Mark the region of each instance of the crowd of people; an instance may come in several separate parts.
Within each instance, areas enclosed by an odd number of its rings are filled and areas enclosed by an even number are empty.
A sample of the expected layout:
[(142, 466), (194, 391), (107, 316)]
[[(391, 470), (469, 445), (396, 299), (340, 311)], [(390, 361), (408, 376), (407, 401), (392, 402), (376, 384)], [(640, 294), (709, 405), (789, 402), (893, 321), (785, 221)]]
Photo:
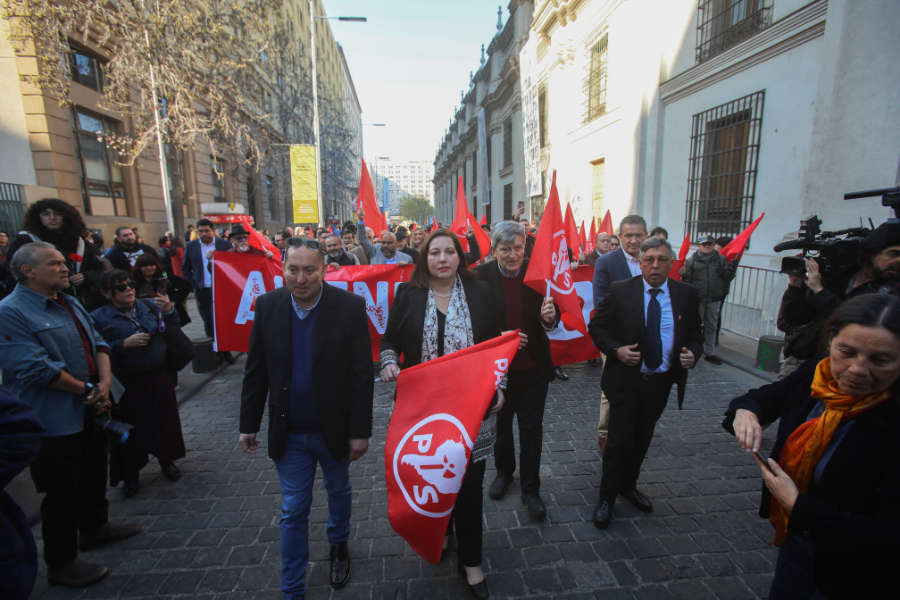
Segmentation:
[[(46, 495), (40, 508), (47, 578), (52, 585), (83, 587), (106, 577), (108, 568), (78, 559), (78, 552), (140, 534), (140, 526), (110, 523), (106, 490), (121, 483), (126, 499), (140, 493), (139, 474), (153, 455), (166, 479), (178, 482), (186, 453), (175, 394), (178, 370), (175, 335), (189, 320), (186, 302), (192, 293), (207, 336), (212, 337), (212, 268), (217, 251), (281, 258), (285, 286), (258, 297), (241, 393), (239, 445), (253, 455), (263, 446), (257, 436), (268, 405), (268, 455), (274, 462), (282, 489), (281, 548), (284, 598), (305, 598), (315, 468), (321, 465), (328, 500), (329, 582), (336, 589), (350, 582), (351, 463), (367, 453), (372, 432), (374, 381), (395, 382), (403, 371), (518, 329), (519, 347), (482, 420), (444, 538), (442, 561), (455, 549), (463, 585), (477, 599), (491, 596), (482, 564), (484, 476), (491, 455), (497, 468), (486, 494), (503, 499), (518, 473), (522, 503), (530, 519), (546, 519), (547, 507), (541, 492), (543, 421), (551, 381), (568, 378), (552, 361), (548, 334), (560, 325), (561, 311), (554, 301), (524, 284), (538, 228), (519, 212), (489, 227), (490, 253), (484, 258), (472, 227), (463, 240), (446, 225), (397, 227), (378, 232), (366, 227), (364, 211), (338, 228), (286, 228), (269, 237), (280, 255), (250, 244), (251, 231), (239, 223), (224, 234), (203, 218), (181, 236), (163, 235), (155, 248), (143, 243), (134, 227), (120, 227), (107, 251), (74, 207), (50, 198), (29, 206), (19, 235), (0, 232), (2, 295), (0, 303), (0, 439), (9, 457), (0, 473), (4, 485), (29, 465), (36, 489)], [(862, 267), (845, 286), (823, 285), (816, 261), (807, 262), (807, 276), (792, 275), (778, 324), (789, 333), (782, 380), (732, 399), (722, 426), (756, 459), (764, 485), (759, 514), (771, 520), (779, 553), (769, 598), (878, 597), (889, 585), (889, 566), (900, 550), (900, 521), (897, 517), (900, 453), (900, 231), (885, 224), (866, 241)], [(570, 253), (571, 265), (592, 265), (594, 309), (587, 331), (603, 358), (589, 365), (604, 368), (597, 396), (602, 475), (592, 522), (601, 530), (610, 527), (620, 497), (644, 513), (653, 513), (653, 500), (639, 489), (640, 471), (673, 386), (679, 409), (685, 401), (689, 374), (701, 357), (715, 367), (720, 311), (739, 264), (719, 253), (731, 238), (702, 237), (676, 278), (670, 277), (676, 257), (664, 227), (650, 228), (640, 215), (628, 215), (613, 234), (597, 234), (592, 252)], [(323, 283), (328, 268), (413, 264), (410, 280), (398, 285), (374, 365), (365, 303), (360, 297)], [(20, 509), (3, 493), (0, 563), (11, 576), (0, 585), (4, 597), (27, 598), (36, 575), (37, 552)], [(768, 458), (761, 454), (762, 428), (779, 420), (775, 444)], [(224, 351), (218, 361), (232, 363), (236, 357)]]

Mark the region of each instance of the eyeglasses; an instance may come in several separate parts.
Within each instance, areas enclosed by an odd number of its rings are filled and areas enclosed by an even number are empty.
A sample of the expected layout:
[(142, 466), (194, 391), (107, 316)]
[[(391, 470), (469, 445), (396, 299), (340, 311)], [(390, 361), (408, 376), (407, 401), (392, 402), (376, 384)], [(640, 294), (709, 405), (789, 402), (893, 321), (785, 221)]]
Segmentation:
[(322, 245), (319, 241), (313, 240), (307, 240), (302, 238), (296, 237), (292, 237), (287, 240), (287, 245), (295, 247), (305, 246), (310, 249), (315, 250), (321, 250)]
[(649, 257), (642, 257), (640, 262), (645, 265), (650, 266), (656, 263), (660, 263), (660, 266), (664, 266), (670, 263), (672, 259), (669, 257), (655, 257), (657, 258)]
[(133, 281), (130, 281), (126, 283), (120, 283), (106, 288), (110, 291), (114, 290), (120, 292), (125, 292), (128, 288), (135, 289), (137, 288), (137, 283)]
[(517, 245), (511, 248), (503, 246), (497, 247), (498, 255), (506, 257), (513, 253), (519, 254), (523, 252), (526, 246), (523, 245)]
[(249, 241), (249, 235), (240, 235), (236, 236), (232, 236), (228, 239), (233, 240), (239, 242), (245, 241)]

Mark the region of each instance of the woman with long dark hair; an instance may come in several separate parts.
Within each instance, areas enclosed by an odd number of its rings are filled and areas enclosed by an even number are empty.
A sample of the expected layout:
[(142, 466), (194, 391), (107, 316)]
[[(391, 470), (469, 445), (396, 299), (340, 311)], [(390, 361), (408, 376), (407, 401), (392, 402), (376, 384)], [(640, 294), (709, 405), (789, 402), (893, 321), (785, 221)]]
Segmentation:
[[(466, 265), (462, 245), (457, 235), (447, 230), (435, 230), (424, 241), (409, 282), (398, 286), (380, 347), (381, 379), (387, 382), (395, 381), (401, 370), (399, 356), (404, 355), (403, 368), (408, 368), (474, 345), (501, 335), (498, 316), (487, 283), (476, 281), (476, 276)], [(482, 567), (482, 551), (483, 482), (487, 457), (492, 455), (496, 432), (496, 414), (502, 406), (504, 398), (502, 389), (498, 389), (496, 398), (486, 413), (474, 445), (467, 470), (449, 524), (443, 547), (447, 550), (454, 523), (456, 528), (458, 547), (458, 570), (466, 578), (468, 589), (478, 598), (490, 597)]]
[(191, 322), (185, 304), (185, 300), (190, 293), (192, 288), (190, 282), (180, 277), (167, 275), (159, 261), (153, 255), (145, 254), (138, 257), (131, 271), (132, 278), (136, 285), (135, 291), (138, 298), (154, 299), (157, 293), (162, 293), (170, 298), (179, 316), (180, 328)]
[[(81, 214), (73, 206), (59, 199), (47, 198), (38, 201), (27, 208), (23, 218), (23, 229), (10, 244), (8, 255), (10, 262), (18, 248), (26, 244), (41, 241), (53, 244), (66, 260), (66, 265), (69, 270), (69, 280), (70, 286), (61, 291), (77, 298), (89, 311), (104, 303), (98, 292), (97, 285), (103, 266), (98, 257), (98, 253), (91, 243), (84, 240), (83, 236), (87, 230)], [(16, 283), (10, 272), (5, 283), (10, 292)]]
[[(887, 294), (869, 294), (851, 299), (836, 309), (825, 326), (828, 356), (809, 359), (787, 378), (732, 400), (722, 426), (737, 437), (740, 446), (753, 455), (764, 480), (759, 516), (769, 519), (775, 529), (773, 545), (780, 548), (769, 596), (771, 600), (883, 598), (891, 596), (900, 548), (900, 317), (900, 300)], [(762, 426), (781, 420), (768, 460), (758, 453), (762, 443)]]
[(112, 445), (110, 457), (110, 483), (113, 487), (124, 480), (124, 494), (128, 499), (139, 492), (139, 471), (149, 462), (149, 453), (157, 458), (163, 473), (169, 480), (177, 481), (181, 474), (174, 461), (186, 456), (173, 380), (166, 366), (166, 346), (160, 322), (167, 328), (179, 328), (178, 314), (166, 294), (155, 294), (152, 300), (137, 299), (135, 292), (137, 285), (126, 271), (112, 270), (102, 273), (100, 287), (109, 304), (91, 313), (97, 329), (109, 344), (112, 372), (126, 390), (111, 411), (112, 418), (134, 425), (134, 430), (125, 444)]

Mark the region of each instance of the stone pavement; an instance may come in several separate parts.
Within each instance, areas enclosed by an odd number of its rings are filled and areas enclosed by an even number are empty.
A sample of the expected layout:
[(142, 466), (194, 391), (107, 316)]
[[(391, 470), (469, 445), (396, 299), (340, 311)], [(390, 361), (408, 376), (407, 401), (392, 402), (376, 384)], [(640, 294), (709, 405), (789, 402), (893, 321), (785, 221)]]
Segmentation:
[[(493, 598), (633, 598), (746, 599), (766, 596), (775, 558), (770, 524), (755, 515), (761, 480), (752, 459), (720, 428), (721, 414), (731, 397), (764, 382), (734, 368), (701, 362), (691, 375), (684, 411), (678, 411), (673, 397), (660, 422), (642, 474), (641, 489), (654, 501), (654, 514), (644, 515), (623, 501), (616, 504), (614, 521), (607, 531), (596, 530), (591, 520), (600, 480), (600, 462), (596, 434), (600, 370), (580, 365), (566, 368), (570, 381), (551, 384), (545, 419), (542, 494), (550, 513), (544, 522), (530, 520), (520, 502), (517, 483), (502, 501), (491, 501), (485, 492), (495, 473), (491, 459), (485, 481), (484, 566)], [(106, 598), (279, 599), (280, 550), (278, 536), (280, 492), (276, 471), (264, 451), (253, 457), (243, 454), (237, 443), (237, 420), (243, 360), (224, 370), (180, 409), (189, 456), (180, 463), (185, 476), (177, 484), (164, 480), (155, 461), (142, 472), (140, 493), (133, 500), (125, 500), (119, 487), (108, 492), (112, 520), (141, 523), (145, 532), (127, 541), (81, 555), (108, 566), (112, 575), (86, 590), (49, 588), (42, 571), (32, 598)], [(328, 585), (327, 508), (321, 481), (317, 482), (311, 520), (310, 598), (435, 599), (468, 597), (456, 570), (456, 557), (434, 566), (419, 558), (391, 529), (387, 517), (383, 451), (393, 386), (376, 384), (375, 433), (368, 455), (351, 466), (354, 500), (350, 548), (354, 560), (351, 585), (333, 592)], [(774, 431), (765, 431), (764, 450), (771, 447)], [(40, 524), (33, 529), (40, 548)]]

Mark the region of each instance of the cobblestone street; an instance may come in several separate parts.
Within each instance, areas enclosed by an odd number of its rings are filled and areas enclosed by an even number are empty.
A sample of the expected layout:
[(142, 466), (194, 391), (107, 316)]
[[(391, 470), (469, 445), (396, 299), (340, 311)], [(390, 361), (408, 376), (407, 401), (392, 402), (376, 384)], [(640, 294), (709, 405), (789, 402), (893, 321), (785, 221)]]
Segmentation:
[[(771, 525), (755, 516), (761, 479), (753, 462), (721, 428), (721, 415), (730, 398), (764, 382), (729, 366), (714, 367), (703, 361), (691, 375), (684, 411), (677, 411), (674, 393), (660, 422), (642, 474), (641, 488), (654, 503), (654, 513), (645, 516), (622, 500), (616, 504), (614, 522), (606, 532), (596, 529), (591, 520), (600, 481), (600, 461), (596, 436), (600, 370), (581, 365), (566, 368), (570, 381), (551, 384), (545, 418), (542, 493), (550, 514), (543, 523), (530, 520), (521, 504), (517, 483), (501, 502), (487, 499), (487, 489), (494, 476), (492, 459), (485, 479), (484, 567), (493, 598), (629, 598), (746, 599), (766, 596), (774, 565)], [(264, 449), (253, 458), (240, 452), (237, 423), (243, 356), (180, 408), (188, 455), (180, 464), (184, 477), (176, 484), (163, 479), (154, 460), (142, 473), (140, 493), (127, 501), (119, 488), (108, 491), (112, 521), (140, 523), (145, 532), (124, 542), (81, 555), (110, 567), (111, 576), (86, 590), (49, 588), (43, 571), (31, 598), (154, 598), (279, 599), (280, 554), (278, 528), (281, 495), (276, 472)], [(317, 484), (311, 517), (310, 598), (435, 599), (468, 597), (457, 571), (455, 554), (441, 565), (430, 565), (416, 555), (388, 524), (383, 459), (384, 443), (393, 386), (376, 384), (375, 434), (367, 456), (351, 466), (354, 499), (350, 546), (354, 568), (349, 586), (333, 592), (327, 584), (326, 502), (321, 480)], [(767, 430), (763, 448), (769, 449), (775, 431)], [(40, 523), (34, 529), (40, 550)]]

